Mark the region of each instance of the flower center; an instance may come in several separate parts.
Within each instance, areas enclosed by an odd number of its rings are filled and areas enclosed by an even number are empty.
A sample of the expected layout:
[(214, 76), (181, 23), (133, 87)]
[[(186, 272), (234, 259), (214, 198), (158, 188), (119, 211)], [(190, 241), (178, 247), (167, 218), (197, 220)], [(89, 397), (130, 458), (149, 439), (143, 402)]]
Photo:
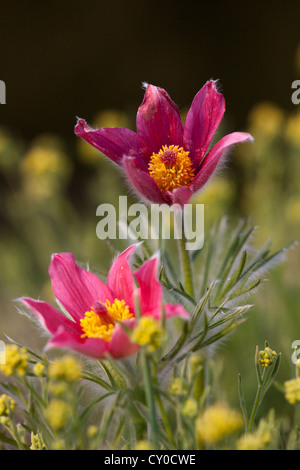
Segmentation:
[(84, 317), (79, 321), (83, 331), (82, 338), (86, 337), (91, 338), (100, 338), (106, 341), (110, 342), (115, 326), (116, 322), (132, 318), (134, 315), (130, 311), (124, 300), (115, 299), (112, 304), (108, 299), (105, 303), (100, 302), (96, 302), (91, 309), (91, 311), (87, 311)]
[(194, 171), (191, 160), (189, 157), (189, 152), (184, 150), (182, 147), (172, 145), (170, 146), (163, 146), (158, 153), (152, 153), (148, 167), (150, 176), (154, 179), (157, 184), (162, 191), (173, 190), (181, 186), (188, 186), (194, 178)]

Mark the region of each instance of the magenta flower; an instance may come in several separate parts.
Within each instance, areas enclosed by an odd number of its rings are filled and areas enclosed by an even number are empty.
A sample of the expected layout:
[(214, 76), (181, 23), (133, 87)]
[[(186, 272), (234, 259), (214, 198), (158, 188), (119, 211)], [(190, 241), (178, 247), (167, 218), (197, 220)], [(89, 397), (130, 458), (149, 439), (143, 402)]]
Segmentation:
[(75, 133), (99, 150), (116, 163), (121, 166), (129, 182), (137, 193), (144, 199), (151, 202), (172, 204), (174, 203), (185, 204), (195, 192), (204, 186), (232, 146), (253, 139), (249, 133), (237, 132), (226, 135), (209, 150), (210, 143), (223, 117), (225, 110), (225, 103), (223, 95), (216, 90), (216, 82), (211, 80), (206, 83), (196, 95), (188, 112), (183, 127), (177, 106), (170, 98), (166, 91), (153, 85), (147, 85), (144, 99), (138, 110), (136, 122), (137, 132), (124, 128), (103, 128), (96, 130), (91, 129), (84, 120), (79, 119), (75, 128)]
[[(109, 271), (106, 285), (94, 274), (79, 267), (76, 263), (72, 253), (53, 254), (49, 269), (53, 292), (57, 299), (69, 314), (69, 318), (46, 302), (25, 298), (20, 299), (37, 317), (52, 336), (48, 343), (47, 347), (56, 347), (69, 348), (85, 355), (97, 358), (104, 358), (107, 353), (116, 358), (126, 357), (136, 352), (139, 346), (131, 341), (130, 337), (121, 325), (123, 323), (132, 330), (136, 324), (135, 291), (138, 296), (142, 316), (150, 316), (159, 321), (162, 314), (162, 287), (157, 278), (158, 258), (154, 257), (148, 260), (132, 274), (129, 259), (137, 245), (133, 245), (128, 248), (115, 259)], [(163, 304), (166, 318), (174, 316), (189, 317), (188, 313), (181, 305)], [(135, 285), (134, 276), (139, 285)]]

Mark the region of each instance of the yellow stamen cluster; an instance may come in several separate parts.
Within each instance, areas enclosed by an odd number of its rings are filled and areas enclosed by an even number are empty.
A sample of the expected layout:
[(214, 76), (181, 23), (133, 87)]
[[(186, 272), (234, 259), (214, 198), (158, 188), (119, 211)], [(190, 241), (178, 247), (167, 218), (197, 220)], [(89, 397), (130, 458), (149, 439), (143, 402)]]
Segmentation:
[(104, 306), (106, 310), (106, 313), (102, 315), (92, 308), (92, 310), (85, 313), (85, 317), (79, 321), (83, 331), (82, 338), (86, 337), (91, 338), (100, 338), (106, 341), (110, 341), (113, 333), (116, 322), (121, 321), (128, 319), (133, 318), (133, 314), (130, 312), (129, 308), (124, 300), (115, 299), (113, 303), (106, 299)]
[(152, 352), (161, 346), (163, 338), (164, 331), (159, 322), (152, 317), (146, 316), (140, 319), (138, 323), (133, 332), (132, 339), (133, 341), (141, 346), (147, 346), (149, 351)]
[(300, 401), (300, 377), (297, 377), (297, 378), (289, 380), (284, 383), (285, 393), (285, 397), (287, 401), (291, 404), (294, 404)]
[(199, 446), (204, 443), (209, 444), (215, 444), (229, 435), (235, 432), (243, 427), (243, 419), (240, 413), (231, 409), (226, 403), (216, 403), (206, 409), (202, 415), (196, 420), (196, 435)]
[(259, 352), (259, 361), (262, 367), (266, 367), (266, 368), (273, 364), (274, 359), (277, 355), (277, 353), (269, 348), (270, 347), (266, 347), (264, 350)]
[(6, 355), (5, 353), (6, 359), (5, 364), (0, 364), (0, 371), (9, 376), (15, 374), (22, 376), (24, 376), (26, 372), (28, 364), (29, 356), (27, 350), (23, 347), (19, 347), (14, 344), (10, 344), (6, 346)]
[(195, 175), (191, 160), (189, 157), (189, 152), (184, 150), (182, 147), (172, 145), (170, 146), (163, 146), (161, 150), (157, 153), (152, 155), (148, 166), (149, 173), (162, 191), (173, 190), (181, 186), (188, 186), (193, 180)]

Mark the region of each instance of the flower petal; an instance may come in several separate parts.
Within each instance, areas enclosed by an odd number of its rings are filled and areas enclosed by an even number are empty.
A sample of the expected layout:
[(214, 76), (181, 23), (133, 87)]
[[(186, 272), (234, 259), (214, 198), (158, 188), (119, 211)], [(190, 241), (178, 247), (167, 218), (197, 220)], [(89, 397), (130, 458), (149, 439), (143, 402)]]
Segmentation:
[(61, 303), (72, 317), (77, 321), (84, 316), (84, 313), (90, 310), (93, 304), (97, 301), (113, 300), (110, 290), (105, 285), (96, 275), (77, 266), (73, 253), (61, 253), (53, 255), (49, 268), (49, 274), (51, 279), (53, 291), (56, 297)]
[(179, 111), (176, 105), (170, 98), (165, 90), (152, 85), (147, 85), (144, 99), (137, 112), (137, 133), (146, 141), (153, 152), (156, 153), (161, 149), (163, 145), (177, 145), (182, 146), (183, 133), (183, 129), (180, 116)]
[(223, 137), (219, 142), (214, 145), (203, 161), (201, 165), (200, 169), (189, 187), (195, 191), (196, 191), (202, 187), (208, 180), (215, 170), (217, 166), (234, 144), (240, 143), (253, 140), (252, 136), (247, 133), (238, 132), (234, 132)]
[[(124, 330), (120, 324), (116, 324), (111, 340), (109, 344), (109, 348), (108, 352), (112, 357), (117, 359), (129, 356), (135, 353), (139, 348), (139, 346), (131, 341), (128, 335)], [(129, 328), (133, 328), (135, 321), (125, 320), (123, 323)]]
[(106, 341), (99, 338), (81, 338), (81, 336), (67, 330), (62, 326), (61, 326), (47, 344), (47, 348), (67, 348), (75, 351), (85, 355), (91, 357), (99, 359), (104, 358), (109, 348), (109, 342)]
[(134, 158), (129, 158), (125, 157), (123, 160), (123, 167), (129, 183), (139, 194), (143, 199), (149, 202), (160, 204), (165, 203), (170, 204), (171, 202), (169, 197), (164, 195), (163, 194), (154, 180), (149, 174), (148, 172), (144, 171), (140, 168), (136, 159)]
[(217, 92), (215, 81), (211, 80), (206, 83), (196, 95), (187, 114), (184, 126), (184, 148), (190, 152), (190, 157), (194, 163), (196, 169), (204, 156), (225, 112), (225, 101), (223, 95)]
[(186, 311), (182, 305), (178, 304), (164, 304), (164, 307), (166, 318), (170, 318), (175, 316), (179, 316), (184, 319), (188, 319), (190, 318), (190, 314)]
[(186, 205), (193, 194), (189, 187), (182, 186), (178, 188), (177, 188), (172, 191), (168, 192), (172, 200), (172, 204), (179, 204), (183, 207), (185, 203)]
[(159, 263), (159, 259), (156, 255), (155, 257), (151, 258), (142, 264), (134, 273), (135, 276), (139, 284), (140, 302), (140, 306), (142, 315), (150, 315), (156, 318), (161, 318), (162, 298), (162, 287), (157, 278), (158, 267)]
[(95, 130), (88, 126), (86, 122), (82, 119), (79, 119), (75, 128), (75, 134), (85, 140), (116, 163), (120, 164), (124, 155), (133, 156), (137, 158), (141, 166), (146, 169), (151, 152), (145, 141), (136, 133), (130, 129), (117, 127), (111, 128), (102, 128)]
[(130, 257), (136, 248), (137, 245), (132, 245), (116, 257), (109, 271), (107, 279), (107, 286), (112, 293), (113, 297), (120, 300), (124, 300), (129, 307), (132, 312), (134, 311), (134, 300), (133, 296), (135, 287), (134, 279), (128, 261)]
[(33, 299), (24, 297), (20, 299), (23, 304), (30, 308), (44, 327), (46, 329), (53, 334), (62, 326), (67, 330), (72, 332), (76, 334), (81, 332), (80, 326), (75, 322), (69, 319), (64, 315), (47, 303), (42, 301), (38, 301)]

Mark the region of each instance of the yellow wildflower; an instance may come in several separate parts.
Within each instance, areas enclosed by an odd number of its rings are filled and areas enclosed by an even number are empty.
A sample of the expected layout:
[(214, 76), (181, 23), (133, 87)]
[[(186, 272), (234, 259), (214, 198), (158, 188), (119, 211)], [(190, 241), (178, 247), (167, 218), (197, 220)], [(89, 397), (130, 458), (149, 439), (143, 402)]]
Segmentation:
[(21, 376), (25, 375), (27, 369), (29, 356), (27, 350), (23, 347), (19, 347), (14, 344), (6, 345), (6, 364), (0, 364), (0, 371), (7, 375), (11, 375), (16, 374)]
[(49, 386), (49, 390), (53, 395), (60, 396), (64, 395), (67, 392), (68, 388), (68, 384), (67, 382), (62, 380), (57, 380), (59, 381), (53, 380), (55, 381), (50, 381)]
[(10, 418), (7, 416), (0, 416), (0, 424), (2, 424), (4, 426), (8, 426), (10, 422)]
[(265, 448), (271, 441), (271, 436), (270, 427), (271, 425), (273, 435), (274, 433), (274, 423), (269, 423), (264, 420), (261, 420), (257, 429), (255, 432), (245, 434), (237, 440), (236, 445), (237, 450), (261, 450)]
[(138, 441), (134, 449), (135, 450), (152, 450), (150, 443), (146, 440), (140, 440), (142, 441)]
[(237, 442), (236, 446), (237, 450), (261, 450), (264, 446), (264, 445), (259, 435), (255, 433), (250, 433), (252, 434), (246, 434), (240, 438)]
[(46, 449), (46, 445), (44, 443), (42, 437), (38, 434), (34, 434), (32, 431), (31, 436), (31, 443), (30, 450), (44, 450)]
[(265, 349), (259, 352), (259, 361), (262, 367), (266, 367), (266, 368), (273, 364), (274, 359), (277, 355), (277, 353), (269, 348), (270, 347), (266, 347)]
[(67, 425), (72, 415), (72, 407), (67, 403), (61, 400), (53, 399), (49, 404), (48, 408), (45, 411), (45, 415), (51, 427), (56, 431), (61, 429)]
[(82, 367), (81, 362), (77, 360), (74, 356), (70, 355), (66, 355), (61, 358), (57, 359), (51, 364), (50, 364), (48, 373), (50, 379), (62, 379), (74, 382), (80, 378), (82, 371)]
[(192, 398), (190, 398), (186, 400), (186, 401), (183, 405), (182, 410), (182, 414), (187, 417), (192, 418), (196, 417), (198, 410), (198, 406), (196, 400)]
[(2, 394), (0, 397), (0, 415), (1, 417), (6, 416), (6, 417), (11, 415), (14, 410), (17, 403), (16, 402), (13, 398), (5, 394)]
[(287, 401), (291, 404), (295, 404), (295, 403), (300, 401), (300, 377), (297, 377), (297, 378), (289, 380), (284, 383), (285, 393), (285, 397)]
[(197, 441), (200, 446), (203, 443), (210, 444), (214, 444), (243, 427), (243, 419), (240, 413), (231, 409), (226, 403), (216, 403), (206, 409), (196, 422), (196, 431)]
[(45, 369), (45, 367), (42, 363), (38, 362), (37, 362), (33, 368), (33, 373), (38, 377), (42, 377), (44, 373)]
[(285, 132), (285, 136), (288, 142), (293, 145), (298, 146), (300, 145), (300, 112), (290, 115), (287, 121)]
[(169, 387), (169, 393), (174, 396), (178, 396), (185, 395), (187, 391), (187, 385), (183, 379), (179, 377), (177, 377), (173, 379)]
[(249, 116), (250, 126), (250, 131), (255, 135), (262, 135), (268, 137), (275, 137), (279, 133), (282, 128), (284, 122), (285, 116), (284, 112), (275, 104), (271, 102), (262, 102), (254, 107), (251, 111)]
[(87, 436), (90, 438), (92, 438), (96, 436), (98, 432), (98, 427), (95, 425), (90, 425), (87, 429)]
[(64, 439), (56, 439), (53, 443), (53, 450), (66, 450), (65, 446), (65, 442)]
[(133, 332), (132, 338), (134, 342), (135, 342), (141, 346), (148, 346), (148, 349), (151, 353), (161, 346), (163, 340), (164, 332), (163, 328), (162, 328), (160, 323), (152, 317), (148, 316), (143, 316), (139, 321)]

